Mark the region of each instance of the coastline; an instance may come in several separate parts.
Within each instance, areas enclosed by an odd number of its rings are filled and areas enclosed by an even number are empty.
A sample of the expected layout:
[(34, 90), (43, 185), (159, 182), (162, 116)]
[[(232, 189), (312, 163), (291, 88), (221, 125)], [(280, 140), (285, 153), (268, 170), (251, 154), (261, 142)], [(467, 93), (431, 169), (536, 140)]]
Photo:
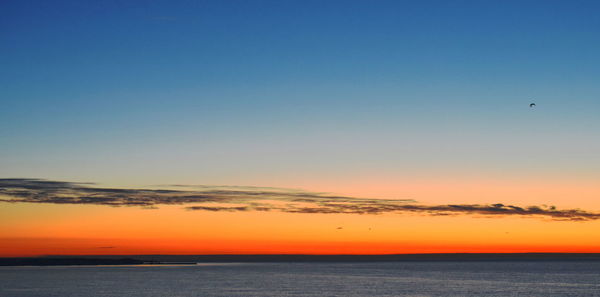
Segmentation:
[(377, 255), (317, 255), (295, 254), (269, 254), (247, 255), (103, 255), (67, 256), (13, 257), (6, 257), (0, 258), (0, 266), (75, 266), (92, 265), (96, 266), (135, 265), (194, 265), (198, 263), (236, 263), (303, 262), (451, 262), (455, 261), (459, 262), (506, 261), (600, 261), (600, 253), (439, 253), (437, 254), (399, 254)]

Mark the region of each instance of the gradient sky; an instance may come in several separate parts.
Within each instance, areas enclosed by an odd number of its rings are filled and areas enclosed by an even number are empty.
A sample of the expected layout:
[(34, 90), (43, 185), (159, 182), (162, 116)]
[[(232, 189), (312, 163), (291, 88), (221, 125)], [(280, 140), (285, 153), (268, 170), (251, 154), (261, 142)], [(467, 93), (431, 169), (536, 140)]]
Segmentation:
[[(0, 178), (39, 178), (53, 181), (92, 182), (98, 187), (135, 188), (159, 188), (172, 184), (280, 187), (355, 197), (415, 200), (422, 205), (475, 204), (554, 205), (559, 208), (600, 212), (600, 26), (599, 1), (1, 1), (0, 6)], [(405, 214), (296, 214), (276, 212), (208, 212), (183, 210), (181, 206), (166, 205), (151, 210), (129, 207), (0, 202), (0, 255), (91, 253), (366, 253), (488, 251), (600, 251), (600, 221), (578, 222), (516, 217), (428, 216)]]

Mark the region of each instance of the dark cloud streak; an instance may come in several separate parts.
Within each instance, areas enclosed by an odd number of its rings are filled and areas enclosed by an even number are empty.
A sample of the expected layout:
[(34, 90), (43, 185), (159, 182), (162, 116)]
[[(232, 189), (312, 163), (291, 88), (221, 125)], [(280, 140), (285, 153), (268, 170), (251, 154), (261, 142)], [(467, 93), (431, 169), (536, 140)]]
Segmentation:
[(562, 221), (587, 221), (600, 219), (600, 213), (576, 209), (566, 209), (560, 210), (553, 206), (520, 206), (500, 204), (463, 204), (429, 205), (417, 204), (414, 200), (404, 199), (383, 199), (359, 198), (276, 188), (225, 186), (177, 186), (185, 190), (155, 189), (128, 189), (95, 187), (90, 183), (75, 183), (71, 182), (12, 178), (14, 179), (0, 179), (0, 202), (20, 203), (82, 204), (86, 205), (133, 206), (153, 209), (160, 205), (176, 205), (195, 204), (184, 208), (191, 211), (230, 212), (263, 211), (274, 211), (290, 213), (315, 214), (367, 214), (374, 215), (390, 213), (409, 213), (438, 216), (445, 215), (478, 215), (498, 217), (508, 216), (539, 217)]
[[(177, 205), (195, 203), (251, 203), (258, 200), (273, 200), (294, 202), (323, 203), (331, 201), (344, 202), (377, 202), (377, 199), (362, 199), (342, 196), (338, 196), (292, 190), (287, 191), (283, 189), (275, 190), (269, 190), (269, 188), (249, 187), (214, 187), (202, 186), (197, 189), (176, 190), (160, 189), (126, 189), (93, 187), (88, 183), (79, 183), (33, 179), (0, 179), (0, 196), (8, 197), (8, 199), (0, 199), (0, 201), (9, 202), (44, 203), (63, 204), (90, 204), (114, 206), (137, 206), (150, 207), (158, 205)], [(398, 203), (412, 200), (390, 200)]]

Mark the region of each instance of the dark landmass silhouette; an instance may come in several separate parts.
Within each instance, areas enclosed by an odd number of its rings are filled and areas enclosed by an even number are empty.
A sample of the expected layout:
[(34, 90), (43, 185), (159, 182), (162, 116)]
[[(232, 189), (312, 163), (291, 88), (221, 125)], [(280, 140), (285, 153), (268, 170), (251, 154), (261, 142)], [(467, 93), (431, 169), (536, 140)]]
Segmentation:
[(62, 265), (140, 265), (144, 264), (159, 265), (209, 263), (241, 263), (296, 262), (416, 262), (439, 261), (462, 262), (489, 261), (600, 261), (600, 253), (438, 253), (434, 254), (400, 254), (378, 255), (321, 255), (287, 254), (230, 255), (109, 255), (71, 256), (53, 256), (18, 258), (0, 258), (0, 266), (39, 266)]
[(140, 260), (129, 258), (95, 258), (81, 257), (34, 257), (12, 258), (0, 258), (0, 266), (38, 266), (81, 265), (135, 265), (146, 264), (147, 262)]

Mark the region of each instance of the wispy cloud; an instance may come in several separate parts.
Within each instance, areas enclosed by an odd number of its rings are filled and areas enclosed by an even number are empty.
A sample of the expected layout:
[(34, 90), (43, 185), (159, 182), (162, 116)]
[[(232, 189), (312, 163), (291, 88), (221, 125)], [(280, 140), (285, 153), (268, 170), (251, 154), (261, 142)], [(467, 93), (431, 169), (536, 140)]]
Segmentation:
[[(15, 179), (0, 179), (0, 196), (8, 197), (0, 201), (9, 202), (45, 203), (62, 204), (91, 204), (115, 206), (139, 206), (150, 207), (160, 205), (176, 205), (196, 203), (209, 203), (246, 204), (256, 206), (256, 201), (276, 201), (294, 203), (316, 203), (324, 205), (328, 203), (363, 203), (367, 204), (385, 202), (395, 203), (414, 202), (408, 199), (381, 199), (359, 198), (324, 194), (291, 189), (254, 187), (224, 186), (186, 186), (184, 190), (158, 189), (131, 189), (95, 187), (93, 183), (81, 183), (35, 179), (13, 178)], [(183, 187), (181, 184), (176, 187)]]
[(136, 206), (150, 208), (155, 208), (161, 205), (186, 205), (185, 209), (192, 211), (231, 212), (262, 211), (274, 211), (290, 213), (317, 214), (369, 214), (374, 215), (390, 213), (399, 214), (418, 214), (439, 216), (444, 215), (478, 215), (498, 217), (511, 216), (548, 218), (553, 220), (586, 221), (600, 219), (600, 213), (576, 209), (558, 209), (553, 206), (519, 206), (503, 204), (462, 204), (424, 205), (409, 199), (382, 199), (350, 197), (290, 189), (234, 186), (194, 186), (170, 185), (180, 189), (130, 189), (97, 187), (90, 183), (80, 183), (34, 179), (15, 178), (13, 179), (0, 179), (0, 202), (19, 203), (86, 204), (116, 206)]
[(521, 207), (512, 205), (496, 204), (459, 204), (437, 205), (422, 205), (411, 203), (400, 204), (380, 203), (322, 203), (317, 206), (309, 207), (305, 207), (293, 205), (279, 206), (268, 205), (239, 207), (216, 207), (194, 206), (185, 207), (189, 210), (232, 211), (277, 211), (291, 213), (318, 214), (369, 214), (398, 213), (415, 213), (438, 216), (455, 215), (515, 216), (546, 217), (556, 220), (581, 221), (595, 220), (600, 219), (600, 213), (591, 212), (578, 209), (557, 209), (552, 206), (533, 206)]

